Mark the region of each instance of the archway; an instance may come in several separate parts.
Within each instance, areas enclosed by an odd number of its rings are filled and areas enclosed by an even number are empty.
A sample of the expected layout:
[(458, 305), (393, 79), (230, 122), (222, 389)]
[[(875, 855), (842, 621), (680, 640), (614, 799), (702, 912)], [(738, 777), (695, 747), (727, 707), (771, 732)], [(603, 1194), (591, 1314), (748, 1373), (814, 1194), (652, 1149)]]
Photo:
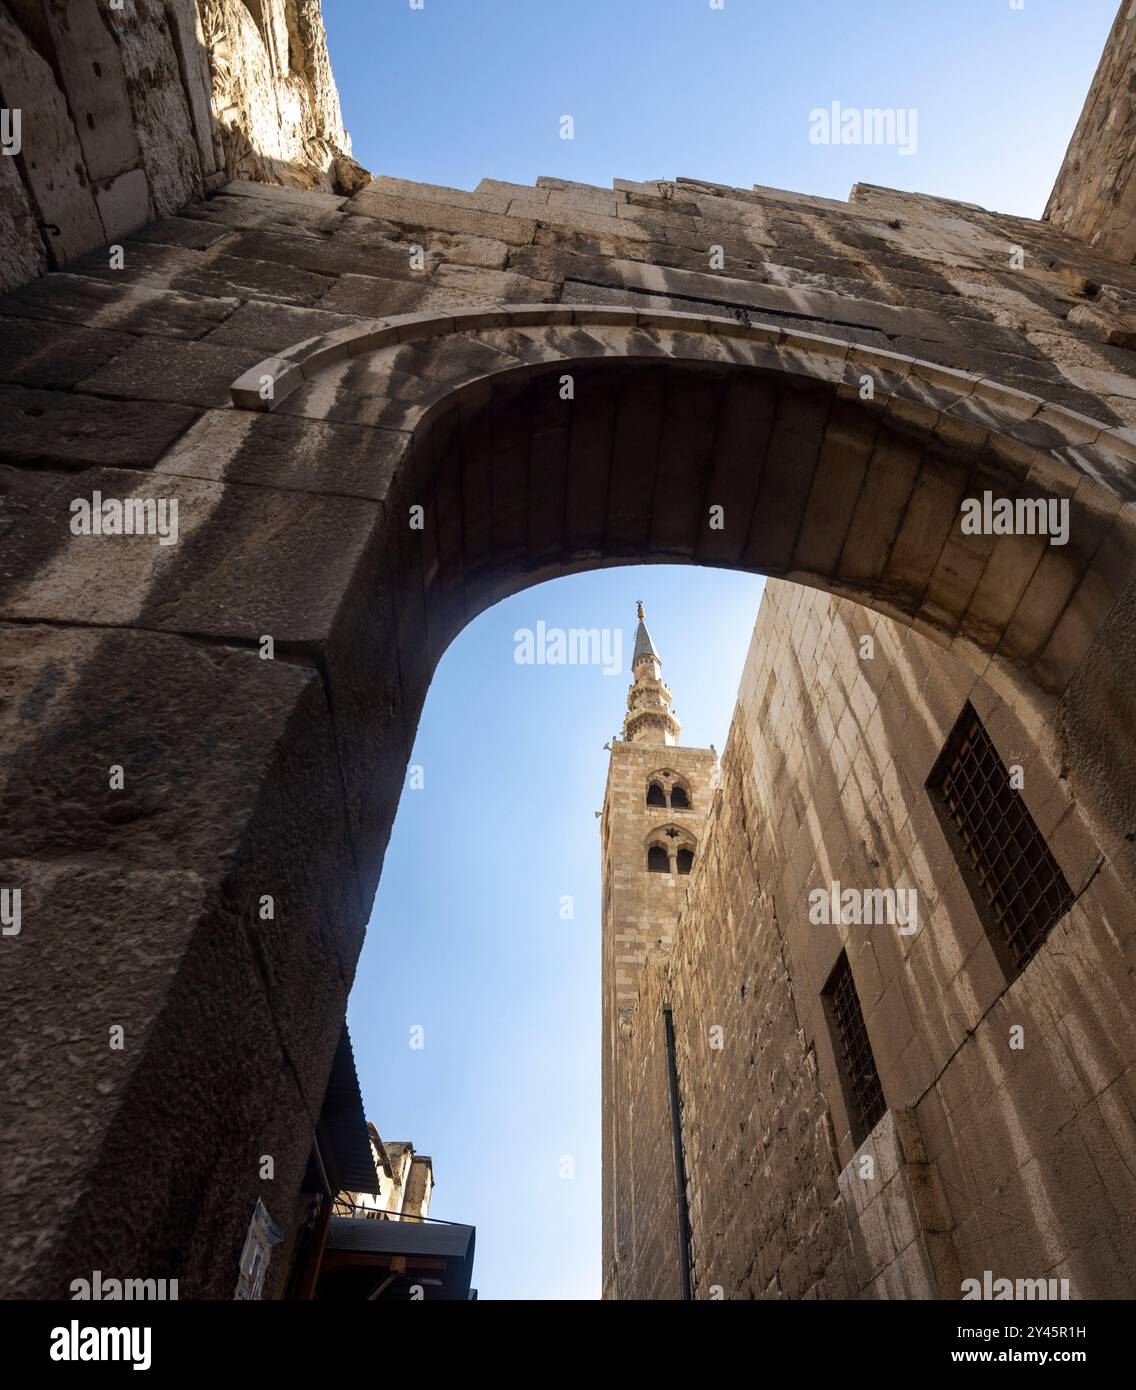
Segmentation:
[[(10, 607), (8, 680), (24, 746), (7, 793), (42, 811), (10, 840), (11, 860), (49, 863), (28, 890), (27, 917), (51, 923), (18, 959), (8, 987), (33, 1022), (68, 1008), (76, 1020), (75, 1075), (58, 1093), (71, 1144), (57, 1193), (13, 1261), (29, 1287), (57, 1293), (63, 1271), (119, 1264), (181, 1278), (186, 1295), (227, 1294), (234, 1242), (259, 1192), (258, 1155), (273, 1152), (280, 1190), (296, 1191), (397, 800), (413, 730), (438, 656), (465, 622), (504, 594), (552, 576), (639, 557), (750, 569), (830, 590), (905, 622), (962, 657), (1019, 709), (1069, 776), (1105, 850), (1131, 875), (1132, 769), (1123, 756), (1131, 698), (1133, 445), (1121, 433), (973, 375), (779, 328), (659, 312), (541, 305), (397, 319), (288, 350), (235, 384), (236, 411), (206, 416), (161, 463), (153, 481), (183, 497), (187, 535), (174, 554), (124, 550), (111, 574), (97, 558), (35, 556)], [(1057, 549), (1043, 536), (963, 536), (960, 501), (985, 492), (1008, 498), (1056, 495), (1069, 503), (1069, 543)], [(256, 431), (279, 440), (274, 493), (209, 484), (241, 481), (241, 445)], [(312, 456), (327, 422), (351, 426), (360, 448), (341, 473), (312, 486)], [(111, 1015), (144, 1044), (128, 1059), (108, 1059), (82, 1038), (82, 1019)], [(130, 765), (132, 798), (112, 808), (92, 790), (109, 764)], [(37, 1183), (46, 1134), (32, 1123), (21, 1140), (17, 1183)], [(133, 885), (127, 910), (90, 914), (98, 881)], [(48, 1085), (31, 1051), (13, 1083), (29, 1092)], [(81, 981), (69, 969), (79, 941), (92, 965)], [(264, 896), (279, 904), (282, 927), (264, 925)], [(80, 628), (51, 629), (52, 603)]]

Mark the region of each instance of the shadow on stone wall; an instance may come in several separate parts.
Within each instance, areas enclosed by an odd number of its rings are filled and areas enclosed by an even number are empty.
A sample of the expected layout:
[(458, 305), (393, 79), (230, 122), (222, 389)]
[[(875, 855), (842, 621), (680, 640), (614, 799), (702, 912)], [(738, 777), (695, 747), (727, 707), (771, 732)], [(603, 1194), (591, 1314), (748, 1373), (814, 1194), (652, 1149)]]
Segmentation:
[(371, 176), (352, 159), (327, 50), (319, 0), (165, 0), (126, 0), (118, 11), (91, 0), (12, 0), (0, 6), (0, 104), (13, 114), (0, 164), (0, 290), (8, 291), (99, 246), (114, 242), (236, 179), (345, 194), (355, 193)]

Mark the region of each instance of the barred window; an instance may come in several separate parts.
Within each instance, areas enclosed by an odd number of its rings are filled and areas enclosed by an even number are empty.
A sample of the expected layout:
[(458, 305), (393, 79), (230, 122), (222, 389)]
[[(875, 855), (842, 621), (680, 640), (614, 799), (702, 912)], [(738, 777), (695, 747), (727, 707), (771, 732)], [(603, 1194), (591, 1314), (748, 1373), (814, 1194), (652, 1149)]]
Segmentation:
[(853, 1143), (857, 1149), (883, 1116), (887, 1107), (847, 954), (842, 951), (822, 994), (831, 1030), (851, 1125)]
[(1020, 792), (1011, 786), (1009, 773), (973, 707), (968, 702), (927, 782), (992, 946), (1008, 979), (1014, 979), (1035, 955), (1053, 926), (1069, 909), (1074, 901), (1069, 885), (1028, 810)]

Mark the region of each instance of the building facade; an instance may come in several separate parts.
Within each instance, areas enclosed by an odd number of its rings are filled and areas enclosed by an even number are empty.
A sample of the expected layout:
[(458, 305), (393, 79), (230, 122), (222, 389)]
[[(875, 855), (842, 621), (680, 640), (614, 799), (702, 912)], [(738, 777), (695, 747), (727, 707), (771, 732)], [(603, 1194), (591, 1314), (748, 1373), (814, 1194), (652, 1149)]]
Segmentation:
[[(619, 1298), (678, 1298), (686, 1259), (695, 1298), (959, 1298), (988, 1280), (1051, 1282), (1069, 1298), (1130, 1298), (1136, 1288), (1136, 1189), (1130, 1165), (1136, 1139), (1131, 981), (1133, 914), (1124, 884), (1030, 729), (989, 684), (929, 640), (855, 604), (771, 580), (754, 631), (718, 783), (689, 826), (697, 850), (685, 887), (658, 904), (654, 948), (635, 955), (636, 983), (622, 978), (619, 1037), (605, 1044), (605, 1296)], [(607, 931), (621, 904), (648, 895), (636, 931), (651, 938), (653, 873), (630, 835), (613, 854), (604, 835), (605, 1001), (613, 989)], [(678, 1238), (672, 1125), (678, 1121), (688, 1217)], [(677, 1116), (667, 1092), (667, 1026), (673, 1030), (679, 1086)], [(613, 745), (607, 817), (617, 768), (634, 749)], [(643, 796), (631, 778), (622, 803), (628, 820)]]
[(340, 1194), (335, 1206), (335, 1213), (377, 1219), (425, 1219), (429, 1214), (429, 1206), (434, 1184), (432, 1158), (416, 1153), (410, 1141), (384, 1141), (373, 1123), (368, 1123), (367, 1128), (377, 1179), (378, 1192), (347, 1191)]

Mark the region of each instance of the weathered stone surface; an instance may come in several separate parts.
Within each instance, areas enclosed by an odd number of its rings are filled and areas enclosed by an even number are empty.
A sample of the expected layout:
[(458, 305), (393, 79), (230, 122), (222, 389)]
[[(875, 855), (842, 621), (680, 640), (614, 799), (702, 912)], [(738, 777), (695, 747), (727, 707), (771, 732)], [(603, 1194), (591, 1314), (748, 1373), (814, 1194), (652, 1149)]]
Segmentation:
[[(213, 226), (220, 233), (222, 229), (278, 227), (299, 234), (323, 238), (335, 231), (342, 221), (334, 208), (309, 207), (299, 202), (269, 200), (240, 195), (229, 190), (236, 186), (231, 186), (205, 201), (191, 204), (179, 212), (180, 220), (196, 220)], [(343, 200), (332, 199), (333, 204)]]
[(372, 178), (352, 157), (330, 68), (319, 0), (257, 0), (257, 21), (243, 0), (126, 0), (111, 11), (91, 0), (24, 0), (1, 13), (4, 57), (0, 62), (0, 96), (29, 120), (24, 154), (4, 167), (7, 260), (0, 262), (0, 289), (14, 288), (35, 274), (45, 256), (58, 267), (105, 241), (119, 240), (153, 218), (176, 211), (228, 179), (235, 194), (247, 192), (249, 179), (295, 186), (296, 194), (352, 196)]
[(405, 179), (380, 176), (375, 178), (371, 186), (372, 193), (389, 197), (437, 203), (452, 207), (502, 214), (507, 212), (509, 203), (515, 195), (481, 190), (470, 192), (437, 185), (418, 183)]
[(0, 380), (9, 384), (69, 391), (106, 363), (136, 343), (128, 334), (88, 328), (77, 328), (65, 333), (48, 322), (0, 316)]
[(1136, 296), (1126, 291), (1110, 286), (1104, 286), (1099, 291), (1093, 303), (1075, 305), (1068, 314), (1068, 322), (1110, 345), (1129, 349), (1136, 348)]
[(1044, 214), (1056, 226), (1125, 261), (1136, 258), (1135, 187), (1132, 180), (1133, 152), (1136, 147), (1136, 113), (1131, 94), (1132, 51), (1136, 40), (1136, 16), (1129, 6), (1121, 4)]
[[(257, 642), (267, 633), (280, 645), (308, 646), (326, 641), (353, 571), (376, 523), (377, 508), (366, 500), (259, 486), (224, 485), (169, 470), (145, 476), (98, 468), (67, 479), (68, 487), (38, 496), (8, 532), (5, 570), (8, 574), (0, 609), (5, 619), (61, 621), (69, 614), (92, 626), (137, 625)], [(163, 545), (154, 535), (70, 535), (71, 499), (93, 496), (97, 491), (104, 498), (143, 497), (177, 499), (178, 530), (175, 544)], [(36, 541), (40, 535), (56, 538), (49, 563)]]
[(352, 192), (371, 176), (351, 159), (351, 141), (343, 127), (337, 90), (332, 76), (319, 0), (259, 0), (255, 15), (239, 0), (200, 0), (205, 44), (210, 54), (213, 83), (212, 106), (220, 131), (224, 170), (228, 177), (330, 192)]
[(400, 459), (409, 447), (409, 436), (380, 430), (352, 428), (290, 417), (223, 410), (207, 412), (160, 461), (155, 471), (215, 480), (383, 501)]
[[(241, 230), (234, 233), (225, 243), (226, 254), (271, 265), (278, 262), (301, 271), (311, 272), (324, 277), (350, 273), (371, 273), (377, 268), (373, 254), (342, 239), (319, 240), (304, 236), (293, 236), (279, 231)], [(409, 273), (409, 249), (398, 257)]]
[(206, 179), (216, 171), (216, 157), (214, 147), (214, 127), (211, 100), (212, 93), (209, 61), (199, 7), (195, 0), (169, 0), (166, 6), (170, 30), (182, 75), (202, 172)]
[[(321, 1099), (363, 915), (353, 881), (330, 881), (316, 862), (342, 850), (339, 781), (327, 752), (327, 712), (317, 675), (309, 669), (153, 634), (73, 632), (30, 627), (4, 630), (0, 642), (6, 749), (18, 743), (33, 757), (3, 760), (4, 878), (24, 885), (28, 911), (2, 980), (14, 1052), (4, 1080), (4, 1120), (36, 1140), (6, 1170), (0, 1205), (6, 1223), (52, 1171), (51, 1192), (4, 1250), (2, 1287), (12, 1296), (62, 1295), (77, 1269), (110, 1268), (118, 1259), (158, 1276), (178, 1267), (190, 1278), (184, 1297), (231, 1297), (231, 1271), (259, 1184), (255, 1135), (264, 1132), (285, 1065), (295, 1074), (300, 1094), (285, 1109), (285, 1124), (307, 1132)], [(218, 1144), (193, 1143), (202, 1121), (224, 1095), (234, 1098), (234, 1126)], [(269, 782), (277, 785), (278, 832), (267, 839), (247, 825), (253, 802), (264, 804)], [(208, 1011), (207, 1037), (190, 1050), (178, 1045), (178, 1020), (186, 1007)], [(181, 870), (187, 833), (218, 873), (207, 878)], [(191, 733), (186, 696), (223, 714), (222, 723)], [(281, 917), (267, 929), (257, 914), (256, 883), (274, 894)], [(325, 827), (323, 849), (290, 838), (308, 814)], [(168, 1210), (164, 1223), (139, 1222), (136, 1214), (158, 1192)], [(215, 1182), (219, 1163), (228, 1179), (206, 1204), (178, 1200)], [(109, 792), (106, 769), (115, 760), (126, 769), (124, 790)], [(93, 725), (88, 713), (95, 689), (108, 718)], [(109, 1047), (108, 1019), (124, 1029), (122, 1049)], [(130, 913), (121, 912), (124, 890), (139, 899)], [(74, 971), (76, 943), (83, 943), (84, 971)], [(77, 933), (64, 928), (77, 911), (84, 921)], [(304, 799), (293, 796), (306, 761)], [(60, 1044), (71, 1064), (59, 1071)], [(31, 981), (51, 982), (39, 997)], [(324, 924), (308, 937), (304, 922)]]
[(82, 155), (65, 97), (56, 84), (51, 68), (34, 50), (5, 8), (0, 10), (0, 93), (7, 108), (22, 110), (25, 122), (22, 159), (27, 183), (41, 217), (47, 224), (46, 252), (54, 265), (60, 265), (105, 240), (95, 201), (83, 171)]
[(95, 188), (95, 199), (107, 241), (116, 243), (144, 226), (151, 219), (152, 211), (147, 181), (142, 169), (133, 169)]
[(197, 412), (185, 406), (131, 400), (115, 401), (65, 392), (30, 390), (15, 386), (0, 387), (0, 452), (8, 462), (25, 465), (73, 467), (102, 464), (133, 468), (150, 468), (164, 450), (195, 420)]
[(388, 278), (384, 276), (345, 274), (337, 279), (335, 283), (319, 300), (320, 311), (330, 311), (369, 318), (381, 318), (434, 309), (442, 311), (456, 304), (465, 305), (476, 301), (458, 293), (448, 291), (435, 285), (424, 275), (414, 278)]
[(120, 14), (112, 16), (130, 100), (133, 123), (138, 139), (155, 212), (160, 216), (175, 210), (203, 192), (203, 171), (187, 99), (164, 8), (148, 0), (125, 0)]
[(501, 241), (511, 245), (526, 245), (534, 241), (535, 223), (530, 217), (503, 215), (428, 201), (394, 196), (373, 191), (368, 188), (355, 195), (347, 205), (350, 213), (378, 218), (411, 228), (426, 228), (450, 232), (462, 232)]
[(269, 208), (277, 209), (295, 206), (312, 211), (334, 211), (342, 209), (348, 200), (345, 196), (321, 190), (287, 186), (283, 187), (237, 177), (226, 184), (222, 190), (225, 195), (250, 198)]
[(278, 262), (230, 256), (217, 249), (207, 252), (130, 240), (124, 244), (124, 268), (115, 270), (101, 253), (85, 257), (71, 268), (77, 273), (120, 283), (176, 290), (210, 297), (271, 300), (279, 303), (312, 304), (333, 284), (333, 277), (293, 268), (282, 254)]
[(60, 273), (42, 278), (24, 286), (0, 302), (0, 315), (6, 315), (152, 335), (191, 338), (200, 337), (231, 315), (241, 302), (235, 298), (208, 298), (138, 285), (131, 285)]
[(0, 157), (0, 290), (22, 284), (45, 271), (48, 263), (45, 249), (39, 235), (30, 201), (23, 185), (14, 159)]
[(134, 231), (134, 239), (140, 242), (204, 250), (227, 240), (232, 234), (232, 228), (203, 220), (185, 217), (168, 217), (153, 222)]
[(140, 154), (120, 51), (110, 28), (96, 6), (70, 3), (65, 0), (44, 0), (40, 8), (51, 37), (53, 51), (76, 127), (88, 179), (92, 182), (107, 180), (128, 170), (137, 170)]
[(206, 343), (188, 343), (169, 338), (152, 341), (135, 341), (112, 361), (84, 380), (85, 389), (94, 394), (119, 397), (128, 400), (170, 401), (205, 407), (224, 405), (228, 400), (231, 381), (256, 362), (258, 352), (253, 349)]
[(269, 353), (284, 343), (296, 343), (323, 334), (357, 327), (360, 321), (357, 317), (328, 311), (273, 304), (266, 301), (249, 301), (208, 335), (208, 343), (263, 349)]

